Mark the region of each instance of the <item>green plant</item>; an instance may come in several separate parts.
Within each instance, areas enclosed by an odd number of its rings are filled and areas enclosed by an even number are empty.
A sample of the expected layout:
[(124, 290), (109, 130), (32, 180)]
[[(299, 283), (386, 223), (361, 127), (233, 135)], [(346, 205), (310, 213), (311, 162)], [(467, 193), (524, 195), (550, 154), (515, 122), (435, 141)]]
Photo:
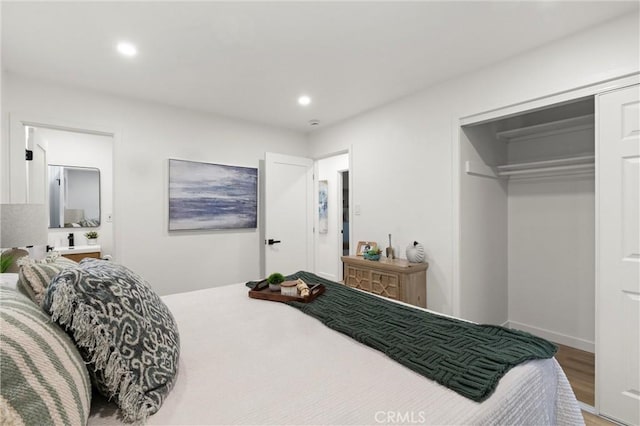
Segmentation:
[(270, 284), (276, 285), (281, 283), (285, 281), (285, 277), (280, 273), (277, 272), (273, 273), (267, 278), (267, 282)]
[(88, 232), (87, 232), (83, 235), (88, 239), (97, 239), (98, 237), (98, 233), (95, 231), (90, 231)]
[(9, 255), (0, 255), (0, 273), (3, 273), (7, 271), (13, 262), (13, 257)]
[(376, 246), (370, 249), (366, 252), (367, 254), (372, 256), (381, 254), (381, 249)]

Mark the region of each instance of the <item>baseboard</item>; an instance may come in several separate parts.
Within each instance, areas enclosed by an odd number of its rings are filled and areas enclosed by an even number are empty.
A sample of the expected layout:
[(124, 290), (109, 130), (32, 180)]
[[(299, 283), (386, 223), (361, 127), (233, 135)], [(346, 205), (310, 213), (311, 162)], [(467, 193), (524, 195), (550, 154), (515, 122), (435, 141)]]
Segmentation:
[(574, 337), (548, 330), (513, 321), (507, 321), (508, 325), (504, 325), (507, 327), (524, 331), (551, 341), (557, 343), (593, 353), (595, 353), (595, 346), (594, 342)]
[(578, 401), (578, 403), (582, 411), (585, 411), (589, 413), (597, 416), (598, 415), (596, 412), (595, 407), (592, 406), (585, 403), (581, 401)]

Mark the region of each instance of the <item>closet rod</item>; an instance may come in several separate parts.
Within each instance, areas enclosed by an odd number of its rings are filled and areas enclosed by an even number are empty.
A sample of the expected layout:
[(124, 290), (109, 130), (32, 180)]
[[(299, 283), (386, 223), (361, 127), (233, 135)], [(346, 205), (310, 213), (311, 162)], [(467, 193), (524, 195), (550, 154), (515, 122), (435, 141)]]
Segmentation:
[(596, 166), (593, 164), (577, 164), (573, 165), (568, 165), (556, 166), (533, 168), (518, 170), (512, 170), (502, 171), (498, 172), (498, 176), (502, 177), (505, 176), (512, 176), (521, 175), (542, 173), (551, 172), (555, 172), (589, 170), (593, 170)]
[(498, 166), (496, 167), (499, 172), (504, 171), (528, 169), (549, 166), (555, 166), (576, 164), (591, 163), (595, 162), (595, 156), (591, 154), (589, 155), (584, 155), (573, 157), (564, 158), (523, 163), (517, 163)]

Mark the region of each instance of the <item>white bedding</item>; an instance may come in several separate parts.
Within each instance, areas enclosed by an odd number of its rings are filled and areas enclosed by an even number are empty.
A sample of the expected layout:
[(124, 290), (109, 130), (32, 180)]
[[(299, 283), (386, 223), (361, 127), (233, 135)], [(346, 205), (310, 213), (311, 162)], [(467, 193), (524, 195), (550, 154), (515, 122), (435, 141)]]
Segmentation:
[[(502, 378), (494, 394), (481, 404), (467, 399), (389, 359), (383, 354), (328, 328), (315, 319), (285, 304), (248, 298), (245, 285), (239, 284), (167, 296), (163, 298), (177, 320), (181, 341), (180, 373), (174, 388), (159, 412), (149, 418), (148, 424), (176, 425), (199, 424), (276, 424), (281, 425), (354, 424), (434, 424), (571, 425), (584, 424), (578, 404), (563, 372), (555, 359), (531, 361), (515, 367)], [(89, 425), (118, 423), (115, 405), (94, 399)]]

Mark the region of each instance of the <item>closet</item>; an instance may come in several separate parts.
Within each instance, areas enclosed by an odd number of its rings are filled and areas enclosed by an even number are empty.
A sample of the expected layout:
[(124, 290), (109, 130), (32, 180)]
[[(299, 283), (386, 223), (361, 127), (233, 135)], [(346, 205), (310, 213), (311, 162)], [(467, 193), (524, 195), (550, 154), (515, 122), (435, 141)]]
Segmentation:
[(517, 105), (462, 118), (456, 155), (459, 182), (456, 213), (459, 217), (455, 245), (459, 267), (454, 296), (458, 315), (477, 322), (502, 325), (523, 330), (555, 342), (595, 353), (595, 412), (623, 424), (640, 425), (640, 74), (551, 97), (560, 101), (545, 103), (545, 99), (530, 100), (531, 110)]
[(461, 128), (461, 190), (460, 194), (461, 244), (460, 292), (461, 316), (475, 321), (502, 325), (526, 331), (562, 344), (591, 352), (595, 351), (595, 149), (594, 96)]

